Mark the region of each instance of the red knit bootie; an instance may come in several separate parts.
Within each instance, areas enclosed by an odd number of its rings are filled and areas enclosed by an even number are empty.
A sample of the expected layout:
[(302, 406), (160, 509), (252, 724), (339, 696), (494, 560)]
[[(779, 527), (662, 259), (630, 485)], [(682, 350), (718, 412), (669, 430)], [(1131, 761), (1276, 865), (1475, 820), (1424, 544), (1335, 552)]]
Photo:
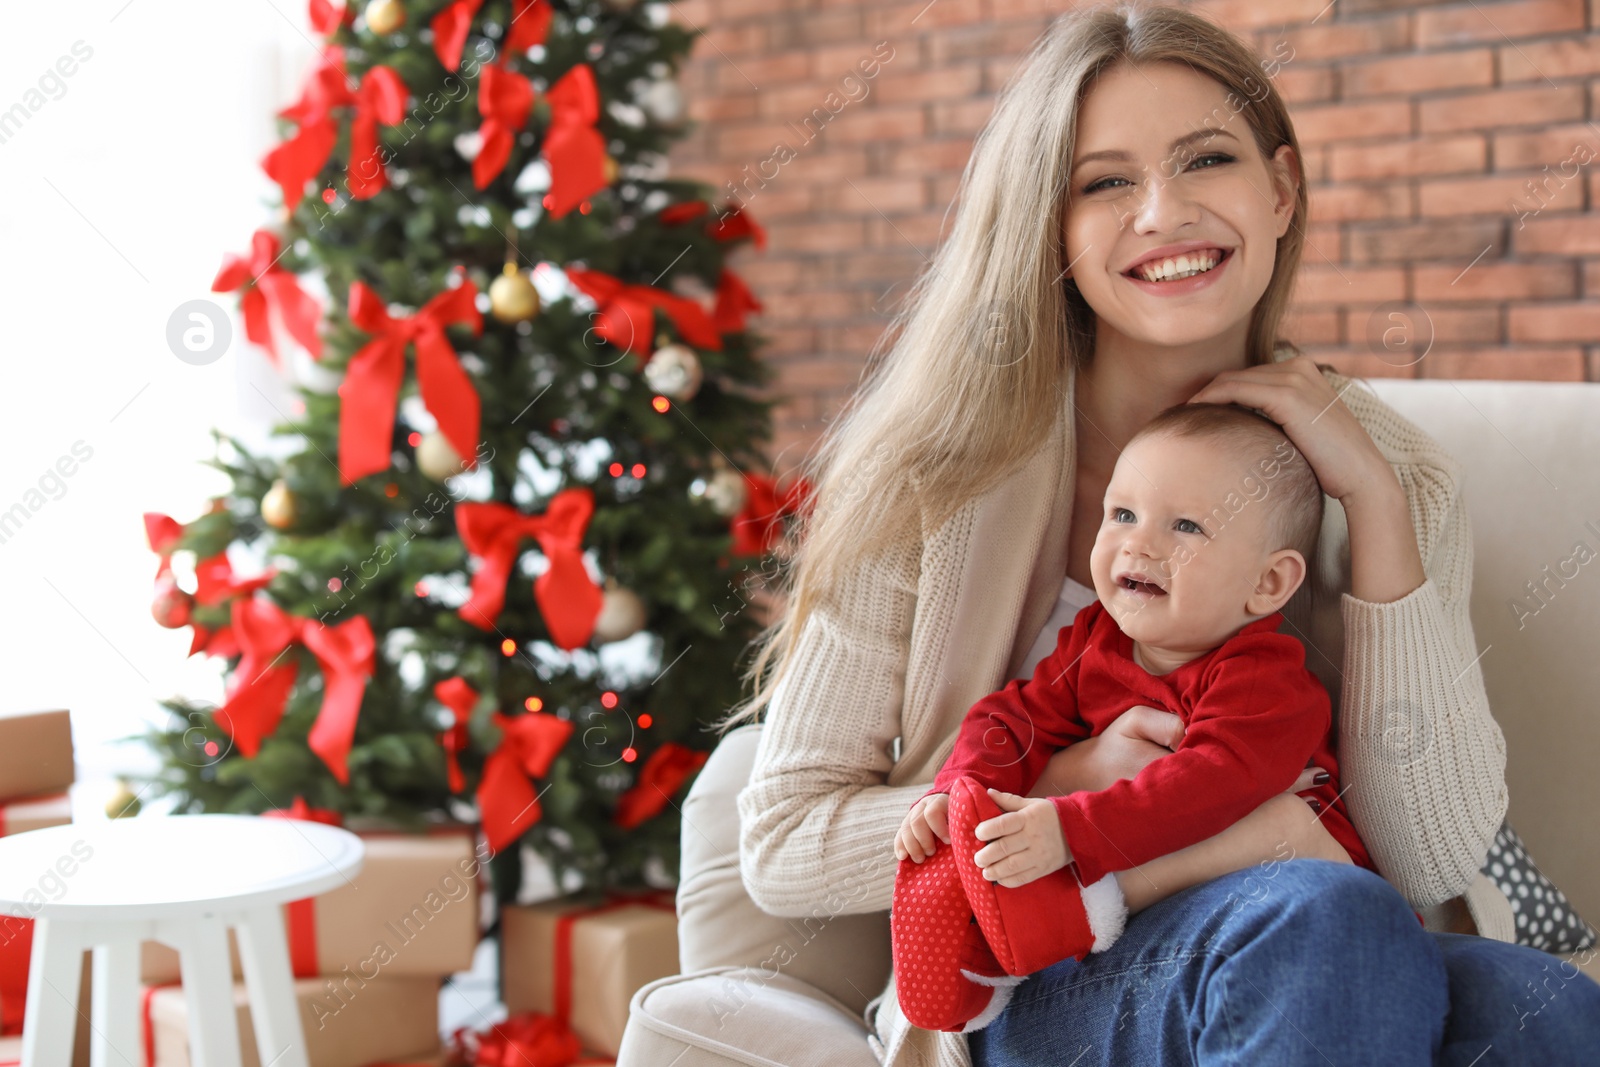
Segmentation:
[(956, 852), (940, 841), (934, 854), (919, 864), (908, 857), (899, 862), (890, 915), (896, 996), (902, 1013), (915, 1026), (933, 1031), (970, 1032), (983, 1028), (1001, 1013), (1020, 977), (1006, 975), (984, 941), (955, 868)]
[(976, 825), (1005, 813), (977, 780), (963, 775), (951, 788), (947, 819), (958, 875), (987, 943), (1006, 974), (1028, 975), (1067, 958), (1081, 959), (1091, 951), (1105, 951), (1120, 936), (1127, 918), (1126, 905), (1113, 873), (1088, 887), (1081, 887), (1074, 863), (1019, 887), (1006, 887), (987, 879), (973, 857), (990, 842), (976, 838)]

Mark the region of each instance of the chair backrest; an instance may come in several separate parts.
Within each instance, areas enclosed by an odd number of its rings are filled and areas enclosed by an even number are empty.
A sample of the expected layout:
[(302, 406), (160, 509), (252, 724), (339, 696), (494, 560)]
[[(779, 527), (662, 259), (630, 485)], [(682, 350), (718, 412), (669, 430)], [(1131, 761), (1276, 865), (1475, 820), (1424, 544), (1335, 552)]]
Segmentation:
[(1471, 614), (1491, 708), (1506, 737), (1509, 817), (1537, 862), (1590, 922), (1600, 922), (1600, 838), (1593, 825), (1600, 803), (1600, 542), (1600, 384), (1377, 379), (1368, 382), (1379, 397), (1428, 433), (1461, 463), (1475, 546)]

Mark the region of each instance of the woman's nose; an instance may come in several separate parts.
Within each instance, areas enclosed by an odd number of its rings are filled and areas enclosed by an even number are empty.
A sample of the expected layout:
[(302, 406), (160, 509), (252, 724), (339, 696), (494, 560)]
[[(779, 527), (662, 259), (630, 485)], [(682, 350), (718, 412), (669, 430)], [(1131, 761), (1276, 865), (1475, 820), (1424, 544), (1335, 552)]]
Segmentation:
[(1137, 193), (1138, 204), (1133, 216), (1133, 226), (1137, 233), (1156, 233), (1173, 231), (1186, 224), (1197, 221), (1199, 216), (1198, 208), (1187, 192), (1181, 178), (1174, 180), (1155, 172), (1148, 172)]

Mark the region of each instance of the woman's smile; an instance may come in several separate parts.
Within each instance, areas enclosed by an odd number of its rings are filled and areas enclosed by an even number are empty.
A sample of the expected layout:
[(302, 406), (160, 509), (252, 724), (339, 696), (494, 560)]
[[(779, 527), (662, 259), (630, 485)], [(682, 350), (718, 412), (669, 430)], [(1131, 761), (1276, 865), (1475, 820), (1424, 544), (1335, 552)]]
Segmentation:
[(1209, 287), (1221, 277), (1233, 259), (1232, 251), (1207, 250), (1147, 262), (1123, 274), (1124, 278), (1142, 291), (1158, 296), (1170, 296), (1185, 295)]

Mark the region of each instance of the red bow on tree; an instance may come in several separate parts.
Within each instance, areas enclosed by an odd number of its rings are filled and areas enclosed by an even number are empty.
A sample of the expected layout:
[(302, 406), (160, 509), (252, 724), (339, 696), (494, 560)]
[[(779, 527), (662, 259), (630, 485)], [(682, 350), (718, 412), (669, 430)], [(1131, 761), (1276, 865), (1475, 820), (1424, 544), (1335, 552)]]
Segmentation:
[(672, 795), (677, 793), (687, 778), (696, 773), (707, 760), (709, 753), (690, 749), (674, 742), (666, 742), (649, 757), (641, 770), (636, 784), (619, 797), (613, 821), (623, 829), (632, 829), (658, 814)]
[(811, 506), (810, 486), (803, 478), (795, 478), (781, 494), (776, 490), (776, 481), (772, 477), (744, 472), (747, 491), (746, 505), (732, 520), (733, 552), (740, 555), (763, 555), (771, 549), (781, 533), (779, 519), (785, 515), (800, 513)]
[(709, 205), (705, 200), (696, 199), (672, 204), (661, 209), (657, 214), (659, 221), (666, 225), (678, 225), (703, 216), (709, 211)]
[(744, 237), (751, 237), (758, 248), (765, 249), (766, 235), (764, 230), (742, 206), (737, 206), (725, 210), (722, 216), (708, 226), (707, 231), (716, 241), (729, 242)]
[(279, 657), (291, 644), (299, 643), (311, 651), (323, 671), (323, 701), (307, 739), (308, 747), (320, 757), (341, 784), (349, 784), (347, 763), (366, 682), (375, 665), (375, 638), (366, 617), (358, 616), (331, 628), (311, 619), (289, 615), (268, 599), (235, 600), (232, 606), (232, 629), (242, 651), (229, 696), (215, 717), (247, 758), (256, 756), (263, 739), (273, 733), (281, 718), (298, 670), (297, 658), (288, 657), (280, 664)]
[[(247, 596), (270, 583), (277, 572), (272, 566), (256, 578), (238, 579), (234, 575), (225, 551), (195, 563), (197, 589), (193, 599), (205, 606), (217, 605), (235, 597)], [(184, 527), (166, 514), (150, 512), (143, 515), (148, 544), (160, 557), (156, 580), (158, 585), (163, 581), (171, 581), (171, 558)], [(214, 632), (191, 619), (192, 635), (189, 657), (200, 651), (227, 658), (239, 653), (230, 626), (225, 625)]]
[(328, 0), (309, 0), (308, 18), (313, 29), (323, 36), (330, 36), (336, 32), (341, 25), (353, 23), (355, 11), (342, 3), (336, 6)]
[(321, 306), (302, 290), (295, 275), (276, 265), (280, 252), (280, 241), (270, 230), (258, 229), (252, 237), (251, 252), (247, 255), (227, 255), (211, 287), (214, 292), (242, 291), (240, 303), (248, 339), (268, 352), (275, 366), (282, 366), (272, 321), (275, 315), (286, 332), (315, 358), (321, 358), (321, 339), (316, 330), (321, 313)]
[(446, 756), (448, 782), (451, 793), (462, 793), (465, 783), (458, 756), (469, 744), (468, 722), (479, 695), (462, 677), (457, 676), (435, 683), (433, 691), (436, 698), (453, 712), (453, 724), (438, 736)]
[[(442, 64), (450, 71), (458, 70), (467, 33), (483, 0), (455, 0), (438, 13), (430, 23), (434, 38), (435, 52)], [(502, 45), (506, 52), (519, 53), (544, 42), (553, 14), (553, 9), (548, 0), (513, 0), (511, 21)]]
[(478, 103), (483, 120), (480, 130), (480, 149), (473, 161), (474, 185), (480, 189), (485, 188), (505, 167), (515, 139), (515, 133), (525, 126), (534, 102), (534, 90), (531, 81), (501, 65), (484, 66), (479, 82)]
[(338, 127), (331, 114), (336, 107), (355, 106), (351, 129), (347, 184), (353, 198), (368, 199), (385, 187), (388, 179), (378, 156), (377, 125), (395, 125), (403, 120), (408, 90), (398, 74), (388, 66), (375, 66), (368, 70), (355, 93), (350, 91), (341, 47), (329, 46), (309, 76), (299, 101), (278, 114), (299, 124), (295, 136), (272, 150), (262, 161), (263, 169), (281, 187), (286, 207), (292, 211), (303, 196), (306, 183), (317, 176), (333, 151), (338, 137)]
[(492, 629), (504, 605), (506, 587), (525, 537), (536, 539), (550, 566), (534, 581), (534, 595), (553, 642), (567, 651), (584, 645), (590, 638), (602, 604), (602, 593), (589, 574), (582, 557), (582, 538), (594, 508), (592, 490), (575, 486), (555, 494), (543, 515), (524, 515), (509, 504), (464, 502), (455, 507), (459, 535), (468, 552), (482, 561), (471, 582), (472, 596), (458, 611), (460, 617), (481, 629)]
[(695, 301), (649, 285), (629, 285), (610, 275), (590, 269), (568, 266), (565, 272), (570, 281), (597, 303), (594, 332), (602, 339), (637, 354), (642, 366), (654, 348), (654, 308), (665, 312), (685, 341), (696, 347), (720, 351), (723, 342), (710, 315)]
[(720, 274), (712, 316), (716, 329), (721, 333), (737, 333), (746, 330), (746, 313), (762, 310), (763, 306), (741, 279), (724, 267)]
[(543, 816), (532, 779), (544, 777), (574, 729), (574, 723), (547, 713), (532, 713), (509, 717), (496, 712), (491, 719), (502, 731), (502, 742), (487, 758), (476, 795), (485, 834), (491, 849), (497, 853), (513, 843)]
[(345, 382), (337, 389), (341, 397), (339, 463), (343, 485), (353, 484), (358, 478), (389, 469), (395, 408), (404, 375), (406, 345), (415, 343), (417, 354), (417, 375), (422, 399), (444, 435), (469, 470), (476, 466), (480, 413), (479, 397), (443, 329), (448, 324), (465, 323), (479, 336), (484, 323), (475, 303), (476, 289), (469, 279), (433, 297), (415, 316), (392, 318), (380, 298), (360, 280), (352, 283), (349, 301), (349, 318), (357, 326), (375, 337), (349, 361)]
[(545, 97), (551, 109), (551, 119), (540, 153), (549, 165), (551, 184), (541, 204), (554, 217), (562, 217), (592, 194), (606, 187), (604, 139), (594, 126), (600, 115), (599, 91), (591, 67), (579, 62), (549, 88)]
[(261, 817), (294, 819), (317, 822), (333, 826), (343, 826), (342, 816), (337, 812), (329, 809), (311, 808), (301, 794), (296, 796), (288, 809), (275, 808), (263, 813)]

